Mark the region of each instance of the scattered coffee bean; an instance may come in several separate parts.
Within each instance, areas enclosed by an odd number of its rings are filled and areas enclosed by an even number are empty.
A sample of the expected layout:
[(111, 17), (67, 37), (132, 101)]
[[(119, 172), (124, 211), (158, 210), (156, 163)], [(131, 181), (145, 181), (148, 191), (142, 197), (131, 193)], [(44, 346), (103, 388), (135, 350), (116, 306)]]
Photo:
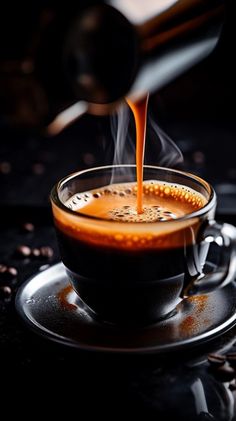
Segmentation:
[(11, 164), (9, 162), (5, 161), (4, 162), (0, 162), (0, 174), (1, 174), (5, 175), (10, 173), (11, 171)]
[(4, 281), (5, 282), (11, 281), (16, 278), (16, 277), (18, 273), (16, 268), (12, 267), (8, 267), (5, 265), (0, 265), (0, 280)]
[(89, 166), (92, 166), (95, 162), (95, 156), (89, 152), (86, 153), (82, 155), (84, 156), (82, 157), (85, 164)]
[(216, 366), (218, 367), (224, 365), (225, 361), (226, 361), (226, 357), (224, 355), (216, 354), (209, 354), (208, 357), (208, 361), (212, 366)]
[(34, 248), (33, 250), (32, 248), (31, 255), (34, 257), (40, 257), (41, 254), (39, 249), (38, 248)]
[(202, 151), (195, 151), (193, 154), (193, 161), (197, 164), (202, 164), (204, 163), (206, 158), (205, 157), (205, 156)]
[(23, 224), (22, 228), (23, 232), (28, 233), (29, 233), (33, 232), (35, 228), (33, 224), (31, 223), (27, 223)]
[(21, 245), (16, 249), (17, 255), (24, 258), (26, 257), (41, 258), (46, 259), (50, 259), (53, 255), (54, 253), (52, 248), (48, 246), (44, 246), (39, 248), (35, 248), (31, 249), (30, 247), (23, 245)]
[(225, 365), (219, 367), (215, 367), (214, 372), (215, 377), (219, 380), (223, 382), (228, 382), (232, 381), (235, 377), (235, 370), (227, 363), (223, 364)]
[(3, 264), (0, 264), (0, 277), (4, 274), (5, 274), (7, 270), (7, 266)]
[(23, 245), (21, 245), (17, 247), (16, 251), (18, 256), (23, 257), (29, 257), (31, 253), (31, 249), (27, 246)]
[(226, 356), (227, 360), (232, 367), (236, 367), (236, 353), (228, 353)]
[(6, 301), (10, 299), (12, 294), (12, 291), (10, 287), (8, 286), (1, 286), (0, 289), (0, 300), (2, 300)]
[(40, 255), (44, 258), (48, 258), (48, 259), (52, 257), (54, 253), (52, 248), (48, 246), (43, 246), (45, 247), (41, 247), (40, 250)]
[(18, 274), (18, 272), (16, 268), (14, 267), (8, 267), (7, 270), (7, 275), (9, 280), (12, 280), (16, 278)]
[(32, 166), (32, 170), (35, 175), (42, 175), (45, 171), (45, 166), (41, 163), (36, 163)]

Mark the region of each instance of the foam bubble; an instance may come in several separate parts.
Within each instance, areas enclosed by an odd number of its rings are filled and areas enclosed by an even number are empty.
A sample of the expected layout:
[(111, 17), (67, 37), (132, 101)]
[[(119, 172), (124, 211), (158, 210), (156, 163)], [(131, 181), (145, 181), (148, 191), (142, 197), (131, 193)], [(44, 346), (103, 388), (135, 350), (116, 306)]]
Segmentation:
[(110, 220), (125, 222), (152, 222), (172, 220), (199, 209), (205, 205), (206, 199), (199, 193), (185, 186), (154, 180), (145, 180), (143, 183), (143, 213), (137, 214), (137, 186), (136, 182), (115, 184), (76, 194), (66, 201), (65, 205), (70, 209), (74, 211), (78, 211), (88, 215), (101, 217)]

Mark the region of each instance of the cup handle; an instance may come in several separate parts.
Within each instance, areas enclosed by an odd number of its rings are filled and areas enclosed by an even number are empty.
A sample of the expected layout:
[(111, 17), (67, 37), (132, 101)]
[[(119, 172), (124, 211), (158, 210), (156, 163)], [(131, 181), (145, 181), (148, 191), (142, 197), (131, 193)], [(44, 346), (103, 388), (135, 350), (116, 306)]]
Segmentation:
[(217, 288), (221, 288), (225, 286), (235, 279), (236, 275), (236, 228), (232, 225), (226, 223), (220, 224), (214, 221), (212, 221), (205, 229), (202, 235), (203, 235), (202, 241), (206, 243), (216, 243), (221, 248), (220, 253), (220, 263), (216, 270), (208, 274), (202, 273), (199, 275), (188, 284), (184, 291), (184, 296), (199, 295), (197, 294), (209, 293)]

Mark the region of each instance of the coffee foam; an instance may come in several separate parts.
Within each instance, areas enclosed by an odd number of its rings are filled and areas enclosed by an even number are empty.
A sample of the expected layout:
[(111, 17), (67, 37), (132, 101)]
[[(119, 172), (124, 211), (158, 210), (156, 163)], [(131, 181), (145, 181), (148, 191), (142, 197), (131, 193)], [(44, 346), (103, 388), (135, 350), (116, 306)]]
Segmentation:
[[(91, 246), (113, 248), (120, 250), (129, 250), (162, 249), (179, 247), (190, 244), (194, 244), (199, 229), (202, 223), (200, 217), (182, 218), (184, 216), (202, 208), (207, 202), (203, 195), (185, 186), (152, 180), (144, 182), (143, 188), (144, 196), (144, 211), (141, 215), (136, 212), (137, 187), (136, 183), (129, 183), (115, 184), (86, 192), (76, 194), (64, 203), (74, 213), (69, 213), (52, 203), (55, 224), (64, 234), (84, 243), (90, 244)], [(129, 209), (128, 215), (121, 216)], [(160, 218), (165, 217), (165, 222)], [(133, 220), (129, 221), (131, 216)]]
[[(91, 246), (111, 248), (128, 251), (175, 248), (195, 243), (198, 232), (202, 224), (202, 218), (192, 215), (188, 218), (181, 218), (187, 214), (196, 211), (205, 205), (207, 201), (201, 194), (184, 186), (151, 180), (144, 182), (144, 207), (158, 206), (162, 208), (163, 212), (170, 212), (174, 215), (165, 215), (169, 221), (155, 220), (149, 220), (153, 215), (146, 217), (147, 212), (137, 216), (136, 207), (136, 183), (127, 183), (109, 186), (86, 192), (76, 194), (64, 204), (74, 212), (67, 212), (52, 202), (52, 208), (56, 227), (67, 236)], [(122, 206), (131, 206), (132, 211), (139, 220), (122, 222), (123, 218), (117, 215)], [(140, 220), (144, 217), (145, 221)]]
[(191, 189), (181, 185), (166, 183), (153, 180), (143, 182), (143, 213), (137, 213), (137, 187), (136, 183), (129, 183), (115, 184), (94, 190), (77, 194), (71, 197), (65, 204), (68, 208), (86, 215), (93, 216), (109, 220), (131, 223), (134, 222), (161, 222), (178, 218), (201, 208), (206, 202), (205, 198), (199, 193)]

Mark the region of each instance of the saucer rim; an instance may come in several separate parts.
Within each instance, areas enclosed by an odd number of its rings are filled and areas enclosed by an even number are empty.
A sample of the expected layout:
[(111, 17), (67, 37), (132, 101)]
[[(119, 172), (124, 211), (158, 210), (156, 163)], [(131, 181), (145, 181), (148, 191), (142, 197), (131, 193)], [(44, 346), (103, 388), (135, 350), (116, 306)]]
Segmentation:
[[(211, 330), (191, 338), (184, 339), (175, 343), (130, 348), (132, 347), (115, 347), (86, 344), (66, 337), (57, 333), (51, 331), (38, 322), (35, 318), (30, 317), (29, 313), (26, 312), (22, 303), (22, 298), (26, 288), (36, 278), (48, 271), (59, 270), (63, 269), (65, 272), (65, 267), (61, 261), (41, 270), (32, 275), (21, 285), (16, 294), (15, 301), (15, 307), (18, 314), (29, 328), (34, 332), (40, 336), (62, 345), (83, 351), (88, 351), (118, 354), (160, 354), (164, 352), (170, 352), (177, 351), (204, 344), (216, 338), (220, 335), (227, 332), (229, 330), (236, 324), (236, 304), (235, 307), (235, 313), (228, 319)], [(236, 290), (236, 285), (234, 280), (224, 288), (228, 289), (232, 288)], [(147, 329), (151, 326), (147, 326), (139, 329)], [(100, 323), (96, 321), (99, 327)], [(155, 327), (154, 323), (151, 327)], [(111, 324), (109, 328), (113, 328)]]

